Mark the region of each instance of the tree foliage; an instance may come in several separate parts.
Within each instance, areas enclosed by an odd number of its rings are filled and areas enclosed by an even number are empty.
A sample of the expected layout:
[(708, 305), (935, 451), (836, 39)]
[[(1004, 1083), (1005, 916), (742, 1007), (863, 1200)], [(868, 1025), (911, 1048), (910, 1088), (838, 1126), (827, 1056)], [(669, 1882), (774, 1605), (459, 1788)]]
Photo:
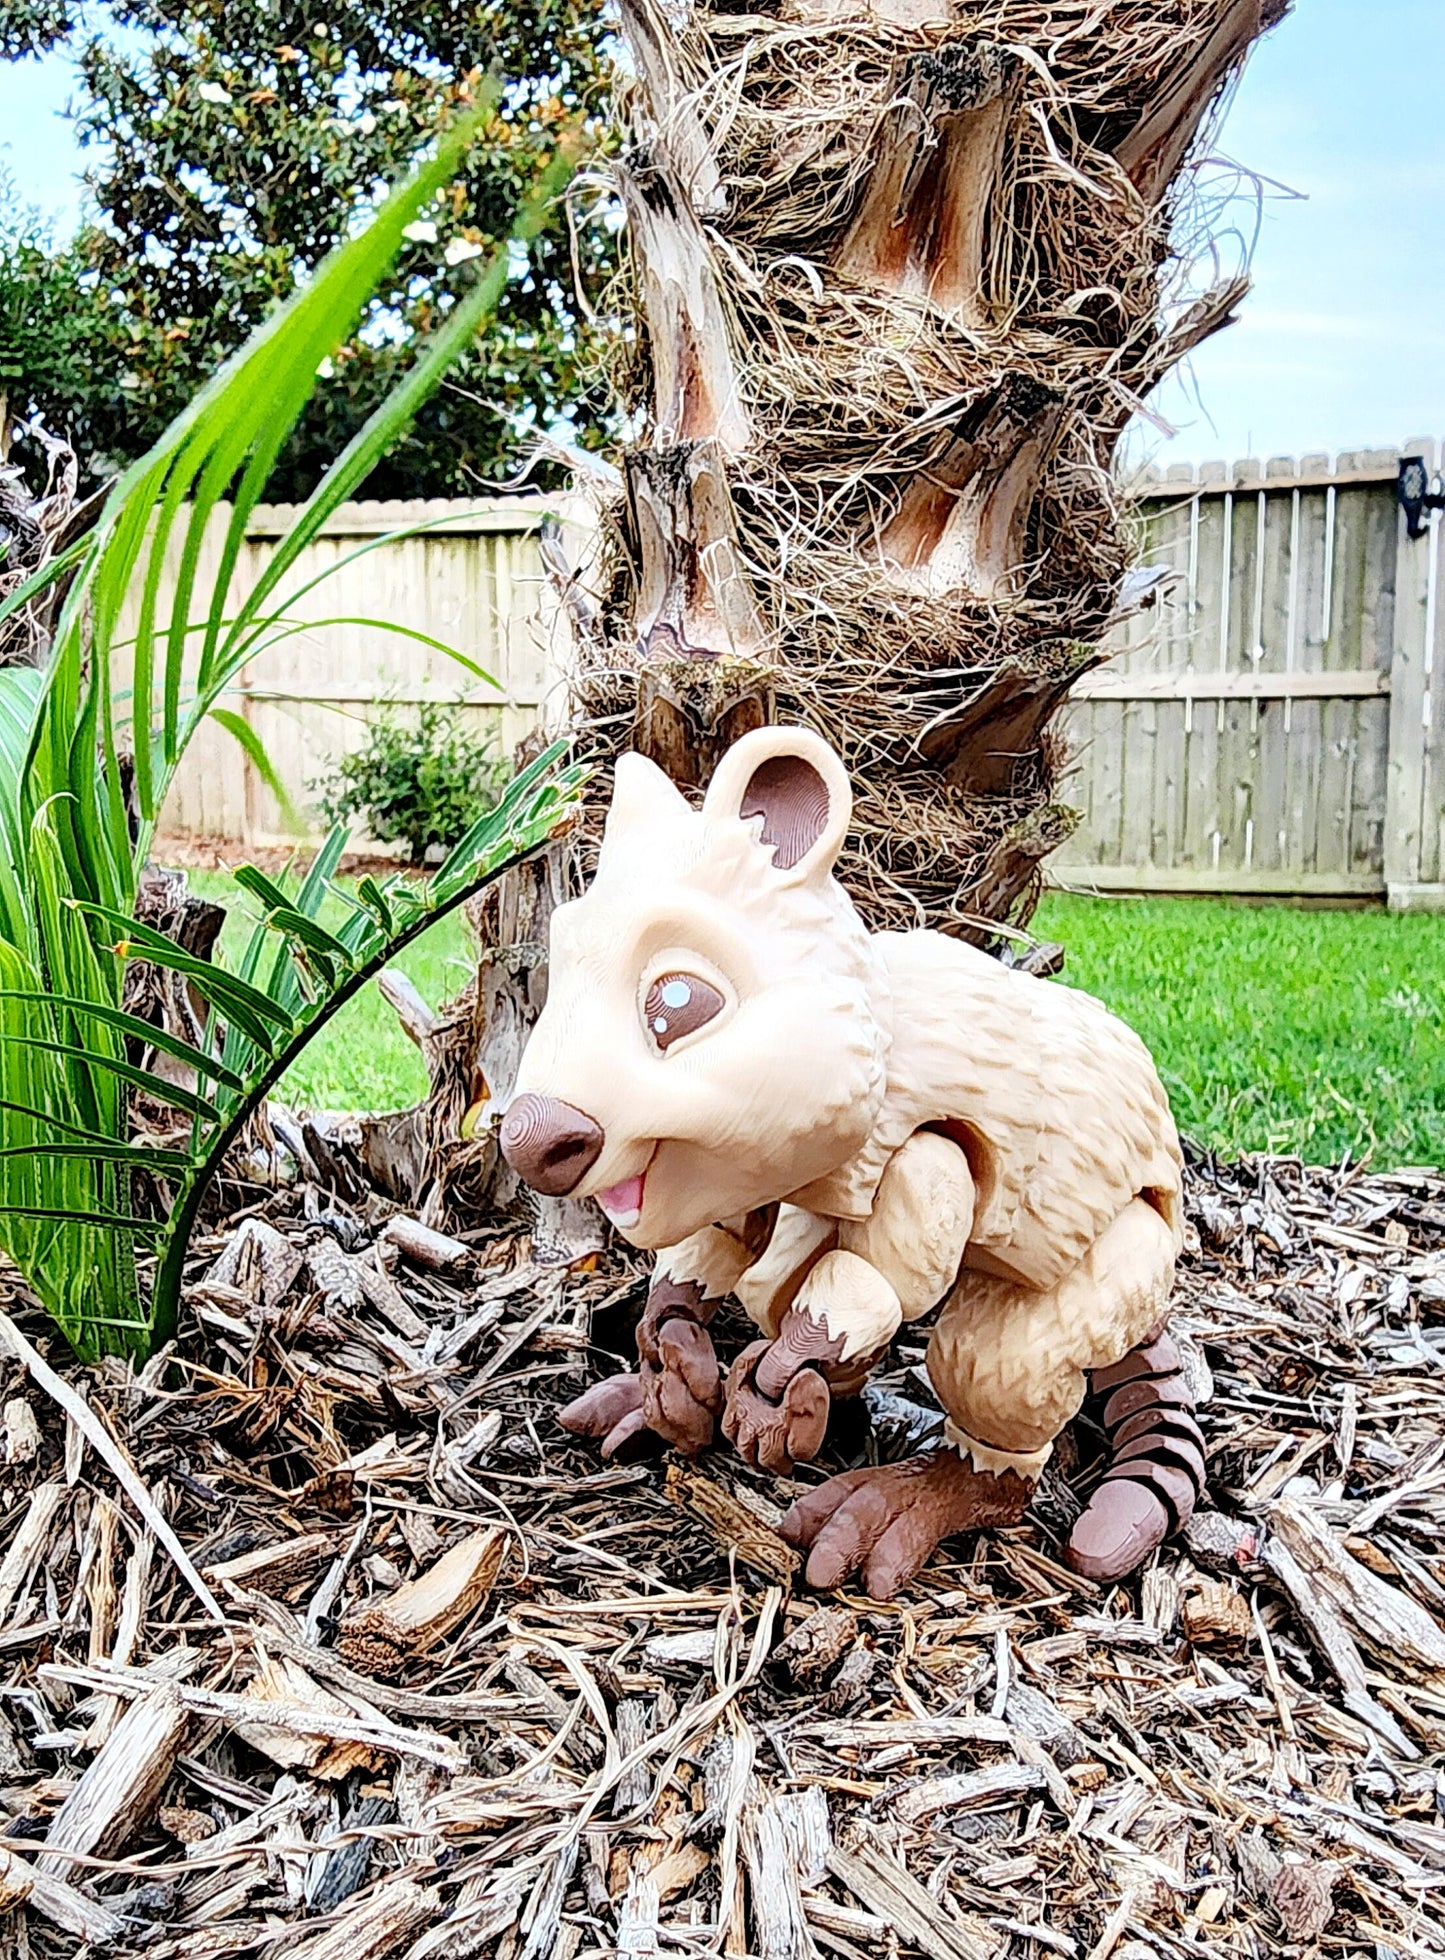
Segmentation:
[[(282, 456), (274, 494), (300, 498), (413, 360), (418, 341), (468, 287), (559, 130), (599, 108), (605, 79), (599, 0), (224, 0), (110, 0), (108, 12), (127, 32), (93, 37), (78, 50), (78, 120), (97, 217), (76, 246), (90, 283), (78, 312), (105, 329), (89, 390), (42, 392), (48, 417), (70, 427), (86, 453), (121, 464), (144, 452), (212, 370), (348, 234), (416, 149), (467, 110), (485, 73), (499, 69), (512, 78), (460, 178), (423, 213), (357, 331), (330, 355), (320, 386)], [(574, 263), (586, 285), (606, 273), (613, 237), (605, 222), (570, 225), (560, 212), (506, 301), (489, 342), (472, 351), (367, 488), (375, 496), (469, 494), (512, 464), (519, 430), (570, 413), (594, 422), (587, 325), (572, 300)]]
[(52, 233), (36, 213), (25, 208), (15, 195), (12, 178), (0, 171), (0, 457), (6, 452), (5, 425), (57, 403), (68, 406), (71, 418), (89, 415), (97, 390), (97, 368), (103, 368), (108, 348), (104, 310), (94, 279), (73, 249), (57, 249)]
[(8, 0), (0, 9), (0, 58), (11, 59), (46, 51), (73, 30), (77, 23), (79, 8), (65, 0)]

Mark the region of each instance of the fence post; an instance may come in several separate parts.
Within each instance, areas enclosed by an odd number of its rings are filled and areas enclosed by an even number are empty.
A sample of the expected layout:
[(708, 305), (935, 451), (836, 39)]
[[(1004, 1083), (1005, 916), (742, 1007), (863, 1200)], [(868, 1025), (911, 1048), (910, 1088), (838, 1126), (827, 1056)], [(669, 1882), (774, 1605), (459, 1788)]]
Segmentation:
[[(1426, 693), (1430, 646), (1430, 570), (1435, 541), (1433, 525), (1418, 539), (1410, 539), (1403, 510), (1398, 518), (1385, 823), (1383, 850), (1387, 900), (1391, 910), (1408, 910), (1421, 901), (1424, 785), (1426, 750)], [(1403, 453), (1420, 453), (1433, 471), (1436, 444), (1424, 439)]]
[(598, 563), (602, 540), (596, 499), (584, 490), (572, 490), (548, 499), (556, 527), (549, 532), (544, 525), (540, 542), (543, 573), (539, 588), (538, 611), (543, 650), (538, 724), (549, 738), (567, 733), (569, 724), (570, 692), (578, 661), (579, 643), (599, 605), (596, 593), (606, 578)]

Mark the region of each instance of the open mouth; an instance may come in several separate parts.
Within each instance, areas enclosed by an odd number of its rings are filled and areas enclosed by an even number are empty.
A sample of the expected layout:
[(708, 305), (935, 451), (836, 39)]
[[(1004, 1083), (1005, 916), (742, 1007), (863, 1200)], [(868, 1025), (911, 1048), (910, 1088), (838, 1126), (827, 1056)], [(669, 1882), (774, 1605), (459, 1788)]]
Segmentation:
[(643, 1204), (646, 1172), (643, 1172), (596, 1193), (596, 1202), (614, 1226), (624, 1231), (636, 1226), (640, 1219)]

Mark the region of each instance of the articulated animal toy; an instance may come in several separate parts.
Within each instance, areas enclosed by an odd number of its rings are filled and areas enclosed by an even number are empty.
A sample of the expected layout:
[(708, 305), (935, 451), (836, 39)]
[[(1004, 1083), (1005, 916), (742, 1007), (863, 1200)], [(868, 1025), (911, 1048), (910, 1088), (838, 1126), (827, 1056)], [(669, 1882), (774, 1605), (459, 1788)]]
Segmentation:
[[(1165, 1095), (1144, 1044), (1098, 1002), (931, 931), (870, 934), (832, 872), (851, 818), (851, 791), (839, 756), (808, 730), (766, 727), (739, 740), (723, 757), (699, 811), (644, 757), (621, 757), (596, 875), (586, 894), (553, 915), (548, 1002), (527, 1045), (500, 1138), (507, 1160), (537, 1192), (594, 1198), (627, 1242), (659, 1253), (638, 1335), (639, 1371), (602, 1382), (560, 1414), (564, 1425), (614, 1451), (648, 1429), (690, 1455), (712, 1442), (716, 1420), (747, 1460), (781, 1474), (818, 1453), (834, 1398), (856, 1394), (900, 1327), (943, 1303), (926, 1358), (946, 1418), (946, 1447), (833, 1478), (798, 1499), (781, 1529), (808, 1552), (807, 1581), (829, 1589), (858, 1571), (873, 1597), (891, 1597), (949, 1533), (1018, 1520), (1057, 1436), (1093, 1394), (1110, 1447), (1109, 1464), (1067, 1542), (1070, 1563), (1092, 1578), (1122, 1577), (1190, 1516), (1205, 1479), (1205, 1449), (1164, 1323), (1181, 1232), (1181, 1154)], [(724, 1383), (707, 1324), (731, 1292), (763, 1336), (740, 1353)]]

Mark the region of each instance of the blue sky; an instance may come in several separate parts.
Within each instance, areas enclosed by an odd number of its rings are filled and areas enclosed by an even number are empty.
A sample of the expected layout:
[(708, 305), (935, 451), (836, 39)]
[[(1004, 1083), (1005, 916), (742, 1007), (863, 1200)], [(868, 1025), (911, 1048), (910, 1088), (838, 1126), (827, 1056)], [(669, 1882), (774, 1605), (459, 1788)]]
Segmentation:
[[(1297, 196), (1266, 185), (1254, 265), (1256, 285), (1239, 322), (1198, 353), (1188, 374), (1165, 385), (1154, 405), (1180, 432), (1171, 440), (1146, 429), (1142, 446), (1165, 461), (1391, 446), (1417, 434), (1445, 434), (1445, 117), (1440, 111), (1445, 62), (1445, 4), (1440, 0), (1297, 0), (1297, 10), (1254, 54), (1215, 150)], [(62, 112), (71, 87), (63, 59), (0, 65), (0, 155), (26, 196), (68, 225), (80, 209), (79, 154)], [(1252, 233), (1257, 210), (1248, 196), (1235, 205), (1239, 224)]]
[(1300, 194), (1291, 198), (1267, 189), (1253, 266), (1255, 286), (1238, 322), (1197, 353), (1190, 376), (1165, 384), (1155, 403), (1182, 434), (1167, 445), (1151, 434), (1148, 446), (1173, 461), (1392, 446), (1416, 434), (1445, 435), (1445, 6), (1439, 0), (1297, 0), (1296, 11), (1255, 51), (1216, 147), (1217, 152)]

